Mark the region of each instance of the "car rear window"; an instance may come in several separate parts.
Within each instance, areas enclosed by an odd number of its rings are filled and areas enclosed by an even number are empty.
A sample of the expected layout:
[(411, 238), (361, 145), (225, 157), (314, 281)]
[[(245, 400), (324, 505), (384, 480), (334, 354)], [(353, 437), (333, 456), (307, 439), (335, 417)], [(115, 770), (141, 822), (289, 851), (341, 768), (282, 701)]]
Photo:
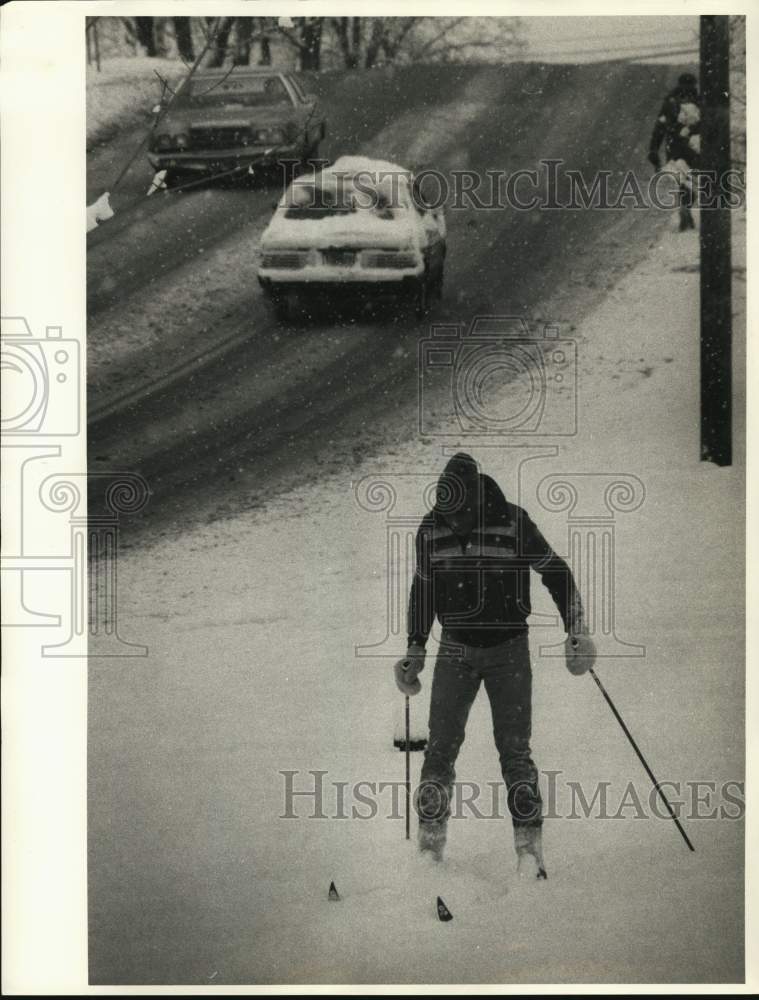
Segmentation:
[(355, 204), (349, 203), (338, 204), (317, 194), (313, 199), (301, 203), (289, 204), (285, 213), (287, 219), (319, 219), (334, 216), (349, 215), (356, 212)]
[(183, 102), (194, 104), (237, 104), (247, 106), (256, 106), (274, 104), (290, 104), (291, 100), (285, 85), (278, 76), (246, 77), (237, 78), (231, 76), (216, 81), (205, 79), (196, 79), (191, 81), (187, 90), (182, 93)]
[(347, 215), (361, 211), (367, 211), (379, 218), (389, 220), (395, 219), (395, 212), (382, 192), (375, 192), (373, 198), (366, 190), (358, 191), (352, 188), (350, 184), (333, 185), (329, 183), (321, 184), (306, 184), (300, 183), (294, 185), (285, 195), (285, 217), (289, 219), (318, 219), (333, 216)]

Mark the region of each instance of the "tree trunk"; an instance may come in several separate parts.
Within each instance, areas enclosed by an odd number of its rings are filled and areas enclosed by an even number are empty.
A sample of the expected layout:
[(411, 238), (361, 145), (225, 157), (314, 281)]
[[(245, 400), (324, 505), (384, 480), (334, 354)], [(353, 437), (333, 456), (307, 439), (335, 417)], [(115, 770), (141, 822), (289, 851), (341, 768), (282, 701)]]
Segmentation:
[(359, 63), (362, 27), (361, 23), (362, 19), (358, 17), (351, 18), (347, 17), (332, 18), (332, 24), (339, 42), (345, 68), (350, 69), (356, 68)]
[(254, 18), (248, 17), (236, 18), (236, 27), (235, 31), (236, 39), (236, 43), (234, 61), (234, 65), (249, 65), (251, 52), (251, 42), (253, 31)]
[(360, 52), (361, 48), (363, 20), (361, 17), (354, 17), (352, 20), (352, 40), (353, 62), (353, 66), (357, 67), (359, 63)]
[(264, 66), (270, 66), (272, 62), (271, 46), (269, 36), (263, 35), (260, 39), (260, 54), (258, 64)]
[(218, 68), (223, 66), (226, 57), (231, 30), (235, 22), (235, 18), (224, 17), (219, 19), (219, 24), (215, 35), (215, 39), (211, 56), (208, 62), (208, 68)]
[(167, 18), (159, 17), (154, 19), (154, 35), (155, 39), (156, 55), (162, 57), (166, 57), (169, 52), (169, 43), (166, 36)]
[(370, 37), (366, 51), (364, 64), (367, 69), (373, 68), (376, 62), (385, 34), (384, 24), (382, 18), (373, 18)]
[(174, 17), (173, 22), (178, 51), (181, 57), (188, 63), (192, 63), (195, 58), (190, 19), (189, 17)]
[(138, 42), (145, 50), (147, 56), (154, 57), (157, 55), (154, 34), (154, 17), (135, 17), (135, 29)]
[(130, 17), (122, 17), (121, 20), (125, 30), (124, 35), (124, 40), (133, 53), (136, 50), (137, 40), (135, 25)]
[(301, 70), (320, 70), (322, 30), (323, 18), (305, 18), (305, 23), (303, 27), (303, 37), (301, 52)]

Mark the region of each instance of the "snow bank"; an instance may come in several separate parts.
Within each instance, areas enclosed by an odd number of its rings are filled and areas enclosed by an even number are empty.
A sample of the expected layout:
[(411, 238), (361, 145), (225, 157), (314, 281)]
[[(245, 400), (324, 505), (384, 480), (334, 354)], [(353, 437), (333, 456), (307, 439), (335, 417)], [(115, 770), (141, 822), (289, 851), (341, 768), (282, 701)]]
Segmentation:
[(105, 221), (113, 217), (114, 213), (110, 203), (110, 192), (106, 192), (92, 204), (87, 207), (87, 233), (97, 227), (100, 222)]
[(134, 57), (119, 57), (102, 61), (100, 73), (92, 66), (88, 67), (86, 82), (87, 120), (87, 147), (91, 148), (95, 143), (103, 141), (118, 130), (149, 122), (151, 109), (161, 98), (163, 88), (156, 74), (160, 74), (173, 87), (186, 73), (185, 67), (179, 61), (162, 58)]

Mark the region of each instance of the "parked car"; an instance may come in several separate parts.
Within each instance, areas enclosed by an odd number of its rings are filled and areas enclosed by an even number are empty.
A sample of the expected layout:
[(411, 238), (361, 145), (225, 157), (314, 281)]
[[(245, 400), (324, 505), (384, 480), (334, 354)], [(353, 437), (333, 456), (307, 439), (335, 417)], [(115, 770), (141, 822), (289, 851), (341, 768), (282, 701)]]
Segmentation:
[(156, 107), (157, 117), (150, 139), (148, 158), (156, 171), (167, 170), (167, 183), (187, 174), (215, 174), (254, 164), (264, 165), (288, 160), (304, 162), (318, 156), (320, 142), (326, 134), (326, 124), (314, 96), (306, 92), (293, 74), (269, 69), (237, 67), (233, 70), (197, 73), (185, 82), (165, 111)]
[(332, 166), (295, 178), (286, 190), (261, 238), (258, 280), (279, 316), (284, 318), (307, 297), (318, 295), (361, 296), (368, 301), (391, 296), (412, 303), (419, 317), (427, 313), (431, 298), (442, 294), (447, 229), (442, 208), (428, 206), (421, 199), (411, 171), (387, 161), (352, 156), (339, 158)]

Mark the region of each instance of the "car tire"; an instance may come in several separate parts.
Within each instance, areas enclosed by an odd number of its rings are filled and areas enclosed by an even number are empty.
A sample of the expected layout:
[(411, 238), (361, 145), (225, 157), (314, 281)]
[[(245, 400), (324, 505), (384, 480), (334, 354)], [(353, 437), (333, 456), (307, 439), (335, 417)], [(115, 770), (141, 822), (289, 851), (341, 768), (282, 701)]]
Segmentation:
[(289, 297), (286, 295), (279, 297), (272, 298), (272, 305), (274, 314), (276, 319), (281, 322), (285, 322), (289, 319), (290, 311), (290, 304)]
[(297, 301), (297, 294), (291, 291), (286, 291), (275, 295), (272, 300), (275, 315), (278, 321), (285, 322), (292, 320), (296, 311)]
[(428, 272), (425, 272), (419, 281), (415, 292), (414, 303), (414, 308), (415, 314), (418, 319), (423, 319), (429, 314), (430, 308), (431, 290)]
[(168, 168), (165, 175), (164, 182), (166, 188), (170, 190), (175, 189), (190, 181), (191, 177), (188, 173), (177, 170), (176, 169)]
[(432, 294), (435, 300), (441, 301), (443, 297), (444, 277), (444, 268), (441, 266), (432, 285)]

